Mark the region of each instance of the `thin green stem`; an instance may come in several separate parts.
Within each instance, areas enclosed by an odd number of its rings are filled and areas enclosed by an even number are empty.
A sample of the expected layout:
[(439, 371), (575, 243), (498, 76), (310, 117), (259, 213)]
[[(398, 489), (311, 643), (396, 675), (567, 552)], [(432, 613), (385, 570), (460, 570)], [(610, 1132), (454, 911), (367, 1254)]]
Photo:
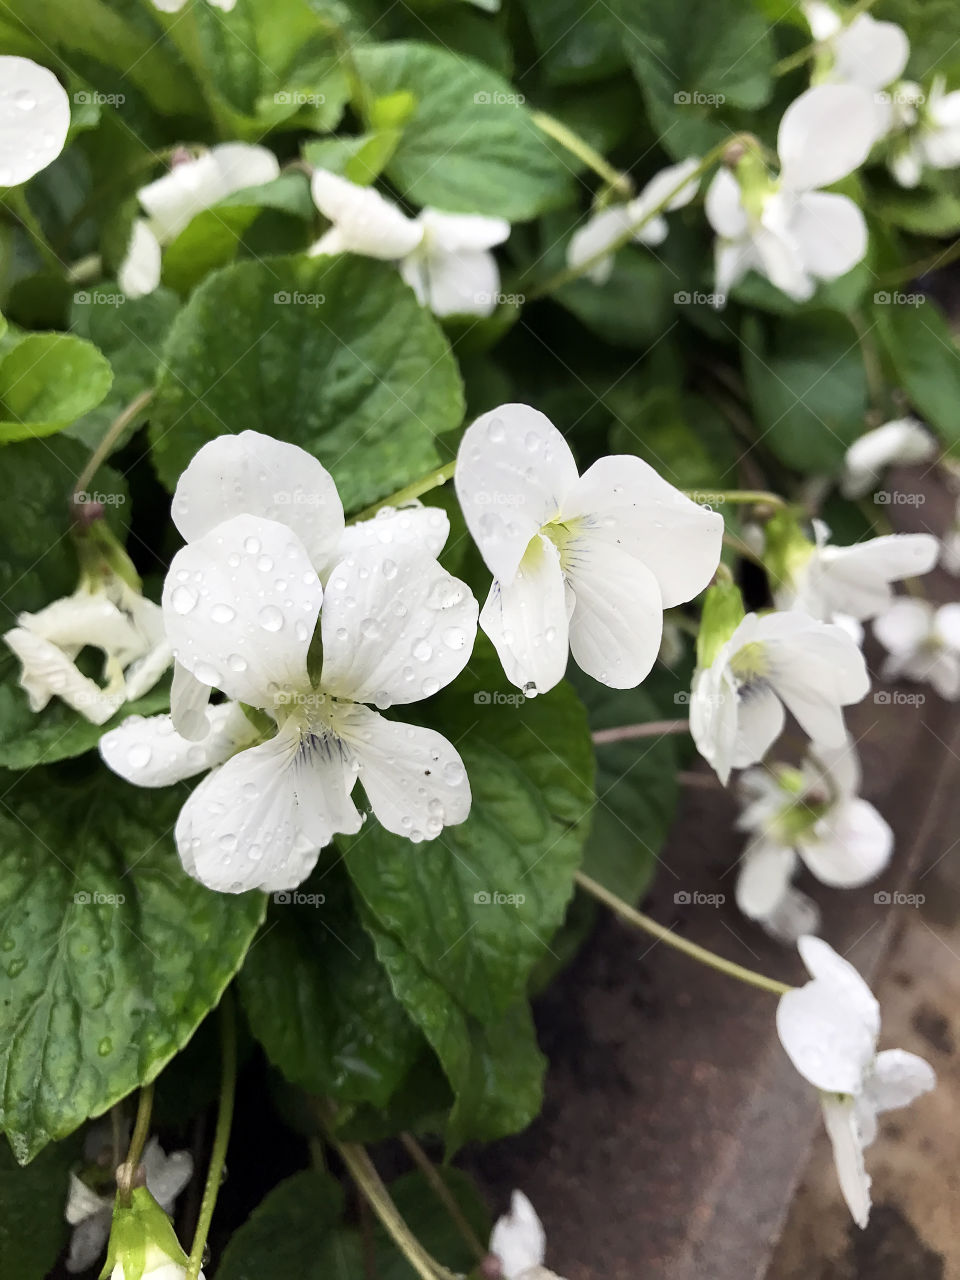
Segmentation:
[(926, 258), (899, 268), (895, 271), (883, 273), (878, 278), (879, 283), (885, 285), (890, 284), (894, 285), (908, 283), (934, 269), (943, 267), (955, 261), (960, 255), (960, 238), (946, 248)]
[(703, 964), (717, 971), (753, 987), (781, 996), (793, 988), (780, 982), (730, 961), (686, 939), (630, 906), (603, 886), (582, 872), (577, 872), (576, 881), (581, 888), (609, 908), (623, 920)]
[(17, 187), (7, 191), (3, 198), (4, 203), (29, 236), (45, 263), (55, 271), (62, 274), (67, 268), (67, 264), (62, 261), (48, 240), (39, 222), (30, 207), (24, 189)]
[(109, 456), (116, 442), (126, 428), (150, 402), (155, 394), (154, 389), (150, 388), (142, 392), (130, 402), (109, 427), (91, 455), (79, 476), (73, 489), (74, 499), (78, 495), (86, 492), (98, 469)]
[(429, 1158), (411, 1133), (400, 1133), (400, 1139), (406, 1150), (423, 1174), (429, 1186), (454, 1223), (467, 1245), (481, 1263), (487, 1256), (487, 1250), (476, 1235), (456, 1200)]
[(129, 1205), (131, 1194), (143, 1151), (149, 1132), (154, 1092), (154, 1086), (152, 1081), (140, 1089), (136, 1119), (125, 1162), (120, 1166), (117, 1176), (117, 1184), (118, 1196), (121, 1204)]
[(738, 505), (754, 504), (781, 507), (788, 505), (785, 499), (779, 495), (771, 492), (760, 490), (743, 490), (711, 491), (702, 488), (694, 490), (681, 490), (685, 495), (695, 500), (708, 493), (717, 505), (725, 504)]
[(620, 726), (595, 731), (592, 735), (592, 741), (598, 745), (646, 738), (690, 733), (690, 728), (688, 719), (677, 719), (675, 720), (659, 720)]
[(542, 111), (535, 111), (530, 115), (535, 125), (580, 160), (623, 198), (630, 199), (633, 194), (633, 184), (629, 176), (615, 169), (598, 151), (562, 122)]
[(215, 1133), (198, 1221), (186, 1270), (185, 1280), (197, 1280), (202, 1263), (207, 1240), (221, 1184), (231, 1129), (236, 1088), (237, 1066), (236, 1026), (232, 992), (228, 988), (222, 999), (220, 1011), (221, 1053), (221, 1085)]
[[(812, 58), (824, 45), (824, 41), (813, 41), (775, 64), (773, 70), (774, 77), (779, 77), (803, 65)], [(845, 25), (848, 26), (859, 15), (871, 7), (877, 0), (861, 0), (844, 13)]]
[(871, 332), (872, 328), (858, 312), (850, 312), (847, 317), (856, 331), (866, 376), (870, 400), (874, 409), (882, 413), (885, 409), (888, 398), (887, 387), (879, 352)]
[(397, 506), (415, 499), (432, 490), (445, 484), (454, 474), (456, 462), (453, 460), (434, 470), (391, 495), (366, 508), (351, 518), (347, 523), (353, 523), (371, 518), (376, 515), (378, 511), (387, 506)]

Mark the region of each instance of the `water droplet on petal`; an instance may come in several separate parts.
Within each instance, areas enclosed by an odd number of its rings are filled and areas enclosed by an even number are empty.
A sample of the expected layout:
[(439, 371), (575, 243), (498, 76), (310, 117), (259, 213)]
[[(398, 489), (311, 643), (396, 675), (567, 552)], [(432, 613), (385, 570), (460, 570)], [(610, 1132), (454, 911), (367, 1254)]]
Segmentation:
[(131, 768), (138, 769), (145, 768), (149, 763), (152, 756), (152, 752), (150, 747), (144, 743), (139, 743), (131, 746), (127, 754), (127, 761)]
[(252, 536), (245, 539), (243, 545), (246, 552), (251, 555), (256, 555), (260, 552), (261, 544), (258, 538)]
[(224, 603), (218, 603), (213, 606), (211, 610), (211, 616), (214, 621), (221, 624), (226, 624), (234, 620), (236, 613), (232, 607)]
[(524, 697), (531, 699), (537, 697), (539, 691), (535, 682), (529, 681), (523, 685), (522, 690)]
[(433, 651), (432, 647), (425, 639), (421, 639), (412, 647), (412, 656), (419, 661), (424, 662), (428, 661), (432, 657)]
[(194, 609), (198, 601), (198, 596), (196, 592), (186, 586), (177, 586), (172, 593), (171, 602), (174, 609), (178, 614), (185, 615)]
[(277, 632), (281, 630), (284, 624), (284, 618), (282, 612), (276, 606), (268, 605), (261, 609), (258, 615), (258, 620), (261, 627), (268, 632)]

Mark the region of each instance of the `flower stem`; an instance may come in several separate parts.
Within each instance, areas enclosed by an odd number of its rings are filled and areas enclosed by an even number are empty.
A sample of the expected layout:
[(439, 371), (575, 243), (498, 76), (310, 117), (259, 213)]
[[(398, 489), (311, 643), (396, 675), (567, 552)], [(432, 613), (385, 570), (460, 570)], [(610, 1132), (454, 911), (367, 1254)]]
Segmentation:
[(9, 189), (3, 197), (3, 201), (33, 242), (40, 256), (48, 266), (58, 273), (65, 271), (67, 264), (62, 261), (47, 239), (42, 227), (30, 207), (23, 187)]
[(593, 742), (598, 745), (645, 738), (690, 733), (689, 722), (686, 718), (675, 720), (662, 720), (626, 725), (595, 731), (592, 735)]
[(408, 1153), (422, 1172), (429, 1186), (445, 1209), (466, 1243), (481, 1263), (487, 1257), (487, 1251), (476, 1235), (456, 1200), (423, 1149), (410, 1133), (405, 1132), (400, 1134), (400, 1139)]
[(202, 1263), (208, 1235), (220, 1188), (231, 1129), (236, 1087), (237, 1061), (236, 1027), (232, 992), (228, 989), (224, 994), (220, 1009), (221, 1053), (221, 1087), (214, 1138), (200, 1211), (184, 1280), (197, 1280)]
[(780, 982), (730, 961), (686, 939), (630, 906), (603, 886), (582, 872), (577, 872), (576, 881), (579, 886), (609, 908), (623, 920), (705, 965), (749, 985), (780, 996), (793, 988)]
[(633, 194), (633, 184), (627, 175), (613, 168), (600, 153), (582, 138), (559, 120), (542, 111), (532, 111), (531, 118), (540, 129), (579, 159), (625, 199), (630, 199)]
[[(778, 494), (760, 490), (730, 490), (711, 492), (709, 494), (716, 504), (746, 505), (750, 504), (783, 507), (787, 505), (786, 500)], [(702, 488), (694, 490), (681, 490), (685, 495), (694, 499), (704, 496), (708, 492)]]
[(151, 401), (155, 393), (153, 387), (142, 392), (129, 403), (109, 427), (88, 460), (73, 489), (74, 500), (79, 495), (85, 493), (99, 468), (110, 454), (117, 440), (126, 428)]
[(428, 492), (442, 485), (453, 476), (456, 464), (454, 459), (389, 496), (384, 498), (351, 517), (348, 523), (353, 523), (371, 518), (380, 510), (387, 506), (396, 506), (415, 499)]
[(117, 1183), (118, 1197), (121, 1204), (129, 1205), (134, 1182), (149, 1131), (154, 1093), (154, 1086), (152, 1081), (140, 1089), (136, 1119), (125, 1162), (119, 1168), (117, 1175)]
[[(813, 41), (775, 64), (772, 73), (774, 77), (779, 77), (801, 66), (813, 57), (827, 42), (821, 41)], [(844, 13), (844, 26), (849, 27), (850, 23), (860, 14), (872, 7), (876, 0), (857, 0), (859, 1)]]

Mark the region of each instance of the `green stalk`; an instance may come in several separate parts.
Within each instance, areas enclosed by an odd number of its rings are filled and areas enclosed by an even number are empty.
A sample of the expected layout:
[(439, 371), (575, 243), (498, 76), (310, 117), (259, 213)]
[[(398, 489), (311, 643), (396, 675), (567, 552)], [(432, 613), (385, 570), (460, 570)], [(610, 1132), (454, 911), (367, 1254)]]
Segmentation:
[(530, 114), (533, 122), (545, 133), (556, 141), (604, 180), (608, 187), (615, 191), (624, 199), (629, 200), (633, 194), (633, 184), (628, 176), (612, 167), (600, 153), (582, 138), (559, 120), (542, 111), (535, 111)]
[(224, 994), (220, 1009), (221, 1053), (221, 1086), (215, 1133), (203, 1196), (192, 1247), (186, 1270), (185, 1280), (197, 1280), (203, 1260), (203, 1256), (221, 1184), (231, 1129), (236, 1087), (237, 1059), (236, 1028), (232, 992), (228, 989)]

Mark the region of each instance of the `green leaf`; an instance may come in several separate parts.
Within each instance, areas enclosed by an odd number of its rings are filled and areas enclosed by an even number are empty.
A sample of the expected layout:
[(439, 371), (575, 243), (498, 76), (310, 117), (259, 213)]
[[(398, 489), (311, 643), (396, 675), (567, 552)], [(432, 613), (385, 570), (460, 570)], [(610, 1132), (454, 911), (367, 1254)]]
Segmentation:
[(600, 286), (584, 278), (567, 284), (557, 291), (555, 298), (601, 339), (615, 346), (637, 347), (645, 350), (669, 329), (674, 320), (672, 301), (674, 290), (670, 279), (660, 263), (646, 251), (627, 248), (616, 254), (610, 278)]
[(523, 5), (539, 55), (538, 66), (549, 84), (575, 84), (604, 80), (625, 68), (621, 25), (606, 6), (583, 5), (582, 0), (554, 0), (549, 5), (533, 0), (525, 0)]
[(64, 1216), (69, 1170), (78, 1153), (78, 1144), (73, 1141), (51, 1145), (27, 1168), (20, 1167), (15, 1161), (6, 1143), (0, 1140), (0, 1205), (3, 1211), (0, 1217), (0, 1274), (15, 1280), (42, 1280), (52, 1269), (67, 1239), (68, 1229)]
[(927, 186), (913, 191), (891, 187), (882, 191), (875, 199), (874, 210), (884, 220), (917, 235), (930, 236), (952, 236), (960, 229), (960, 194), (947, 190), (930, 190)]
[(495, 1020), (525, 992), (528, 975), (564, 917), (587, 834), (592, 803), (593, 756), (584, 710), (569, 685), (562, 684), (540, 699), (527, 700), (506, 682), (489, 645), (476, 650), (468, 674), (431, 706), (432, 723), (459, 746), (474, 797), (469, 818), (411, 853), (409, 843), (370, 821), (359, 835), (342, 839), (347, 868), (365, 903), (382, 927), (401, 940), (428, 973), (478, 1019)]
[(406, 89), (418, 102), (386, 167), (387, 175), (411, 201), (449, 211), (490, 214), (521, 222), (563, 202), (570, 195), (569, 172), (552, 152), (524, 106), (523, 97), (507, 81), (481, 63), (426, 44), (404, 41), (358, 47), (355, 52), (358, 68), (370, 91), (379, 98)]
[(162, 482), (171, 490), (198, 447), (222, 433), (266, 429), (309, 450), (331, 470), (348, 511), (370, 503), (422, 475), (439, 461), (434, 437), (459, 425), (463, 412), (462, 389), (452, 355), (438, 326), (388, 264), (346, 255), (333, 259), (293, 257), (238, 263), (213, 274), (195, 292), (174, 323), (164, 350), (164, 370), (151, 416), (153, 458)]
[(493, 1022), (482, 1024), (465, 1012), (440, 983), (428, 975), (403, 943), (385, 932), (367, 911), (363, 920), (373, 939), (379, 959), (388, 972), (396, 996), (422, 1030), (437, 1055), (456, 1097), (446, 1132), (448, 1155), (470, 1140), (490, 1141), (523, 1130), (539, 1114), (546, 1061), (538, 1049), (530, 1010), (525, 1000), (518, 1001)]
[(346, 1103), (370, 1103), (383, 1107), (401, 1084), (422, 1050), (422, 1039), (394, 997), (369, 939), (361, 927), (344, 880), (329, 874), (316, 877), (296, 892), (275, 894), (263, 935), (251, 951), (240, 978), (240, 988), (250, 1027), (284, 1077), (308, 1091)]
[(646, 461), (671, 483), (681, 488), (697, 490), (703, 495), (698, 500), (708, 503), (718, 490), (737, 486), (737, 463), (742, 451), (724, 418), (711, 402), (670, 385), (661, 385), (647, 391), (642, 385), (635, 388), (626, 380), (610, 393), (606, 403), (618, 414), (610, 436), (610, 451), (636, 454)]
[(112, 372), (108, 361), (92, 344), (69, 334), (55, 333), (34, 333), (22, 339), (0, 359), (0, 443), (55, 433), (68, 425), (103, 401), (112, 384)]
[(362, 1273), (359, 1248), (350, 1247), (350, 1259), (356, 1261), (356, 1268), (344, 1266), (346, 1256), (337, 1257), (337, 1246), (341, 1241), (337, 1226), (343, 1213), (343, 1193), (338, 1183), (330, 1174), (314, 1171), (301, 1171), (283, 1181), (272, 1190), (231, 1238), (217, 1269), (217, 1280), (310, 1280), (360, 1280)]
[(34, 770), (7, 792), (0, 818), (0, 948), (6, 973), (4, 1001), (0, 1005), (0, 1121), (19, 1160), (26, 1163), (49, 1141), (68, 1135), (90, 1116), (99, 1115), (137, 1086), (152, 1080), (192, 1034), (236, 972), (264, 913), (264, 898), (258, 894), (235, 896), (212, 893), (183, 873), (173, 846), (172, 829), (184, 795), (180, 788), (140, 791), (101, 771), (68, 784), (49, 771)]
[(835, 313), (821, 312), (763, 325), (756, 315), (745, 316), (742, 333), (744, 371), (754, 413), (764, 443), (783, 462), (807, 474), (836, 471), (847, 448), (862, 432), (868, 404), (867, 378), (856, 332), (849, 321)]
[(876, 332), (903, 389), (918, 411), (936, 431), (951, 452), (956, 453), (960, 444), (960, 355), (947, 321), (937, 304), (923, 293), (877, 293), (872, 315), (876, 323)]
[[(66, 434), (81, 441), (91, 449), (98, 444), (111, 424), (136, 397), (154, 384), (159, 367), (163, 343), (180, 305), (179, 299), (169, 290), (161, 288), (141, 298), (126, 298), (116, 289), (99, 285), (96, 289), (75, 293), (71, 313), (71, 328), (77, 335), (94, 343), (109, 361), (113, 372), (113, 382), (109, 393), (100, 405), (66, 428)], [(116, 443), (119, 449), (141, 424), (142, 419), (135, 419)], [(144, 420), (149, 411), (146, 407), (143, 412)]]
[(313, 140), (306, 143), (303, 149), (305, 162), (314, 167), (323, 168), (342, 175), (358, 185), (370, 185), (376, 180), (394, 152), (402, 135), (400, 130), (390, 129), (355, 136)]

